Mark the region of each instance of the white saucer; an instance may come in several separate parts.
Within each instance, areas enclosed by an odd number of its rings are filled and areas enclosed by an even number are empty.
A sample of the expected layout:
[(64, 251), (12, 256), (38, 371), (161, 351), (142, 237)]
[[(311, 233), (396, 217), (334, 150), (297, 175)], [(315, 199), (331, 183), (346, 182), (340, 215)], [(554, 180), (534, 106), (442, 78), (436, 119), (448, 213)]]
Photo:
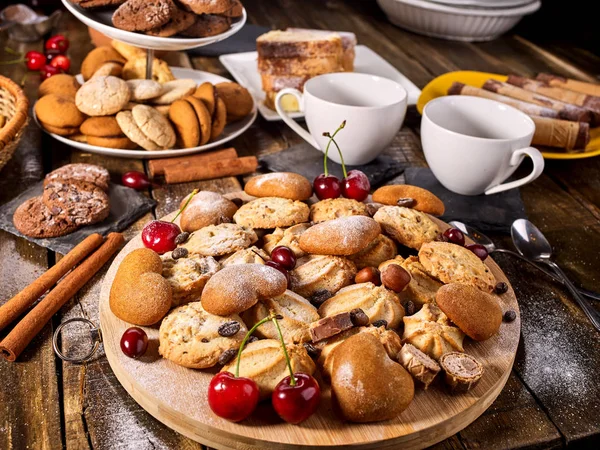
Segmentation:
[(429, 0), (431, 2), (449, 6), (461, 7), (466, 6), (466, 7), (487, 8), (509, 8), (526, 5), (534, 2), (537, 0)]
[[(277, 112), (264, 105), (265, 94), (262, 88), (261, 78), (257, 66), (257, 52), (248, 52), (223, 55), (219, 58), (221, 62), (233, 76), (237, 82), (247, 88), (253, 97), (260, 113), (268, 121), (276, 121), (281, 119)], [(405, 88), (408, 94), (408, 105), (416, 104), (421, 92), (416, 85), (383, 58), (365, 45), (356, 45), (355, 54), (354, 72), (376, 75), (387, 78), (397, 82)], [(293, 118), (301, 118), (305, 115), (300, 112), (288, 114)]]
[(68, 0), (61, 0), (64, 5), (75, 17), (86, 25), (102, 33), (111, 38), (137, 47), (149, 49), (169, 51), (181, 51), (208, 45), (225, 39), (238, 32), (246, 22), (247, 16), (245, 9), (241, 18), (237, 19), (226, 32), (218, 35), (204, 38), (162, 37), (152, 36), (140, 33), (131, 32), (119, 29), (112, 25), (112, 16), (115, 9), (109, 9), (91, 10), (82, 8), (72, 3)]
[[(217, 147), (237, 137), (246, 131), (252, 124), (257, 116), (256, 102), (252, 112), (242, 120), (227, 125), (218, 140), (209, 143), (205, 145), (191, 148), (155, 151), (137, 150), (115, 149), (90, 145), (86, 143), (77, 142), (68, 138), (44, 131), (55, 139), (65, 144), (85, 152), (117, 157), (140, 159), (155, 159), (182, 156), (198, 153)], [(217, 83), (231, 81), (223, 77), (206, 72), (186, 68), (170, 67), (176, 78), (183, 78), (192, 79), (198, 83), (206, 82)], [(42, 128), (35, 114), (35, 108), (33, 108), (35, 122)], [(76, 77), (81, 81), (80, 74)]]

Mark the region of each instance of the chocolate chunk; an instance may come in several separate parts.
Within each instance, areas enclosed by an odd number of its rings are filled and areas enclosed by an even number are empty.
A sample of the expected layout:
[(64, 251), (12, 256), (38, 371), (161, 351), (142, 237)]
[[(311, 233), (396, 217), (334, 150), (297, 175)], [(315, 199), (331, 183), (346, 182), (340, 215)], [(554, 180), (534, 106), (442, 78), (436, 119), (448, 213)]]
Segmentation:
[(369, 321), (369, 319), (362, 309), (358, 308), (356, 308), (351, 311), (350, 312), (350, 317), (353, 324), (358, 327), (368, 325)]
[(237, 355), (238, 349), (229, 349), (224, 352), (220, 355), (218, 359), (218, 363), (221, 365), (225, 365), (226, 364), (230, 361)]
[(387, 320), (381, 319), (373, 322), (372, 325), (375, 327), (379, 327), (384, 326), (382, 327), (387, 328), (388, 324)]
[(239, 208), (243, 205), (243, 200), (239, 198), (234, 198), (230, 200)]
[(183, 232), (176, 236), (174, 243), (175, 241), (175, 244), (180, 245), (186, 242), (187, 242), (188, 239), (190, 235), (191, 234), (187, 232)]
[(240, 331), (240, 323), (236, 321), (231, 321), (221, 325), (218, 329), (218, 334), (224, 337), (229, 337), (233, 336)]
[(401, 207), (405, 207), (409, 208), (413, 207), (416, 203), (415, 199), (411, 198), (401, 198), (397, 200), (397, 205)]
[(515, 311), (513, 310), (508, 310), (504, 313), (503, 318), (503, 320), (506, 322), (511, 322), (515, 320), (517, 316)]
[(171, 255), (174, 260), (181, 259), (179, 258), (184, 258), (188, 256), (188, 251), (187, 249), (182, 247), (178, 247), (173, 250)]
[(373, 217), (378, 210), (384, 205), (380, 203), (367, 203), (365, 204), (366, 208), (366, 211), (369, 216)]
[(317, 348), (316, 346), (309, 342), (306, 342), (303, 344), (308, 354), (312, 359), (316, 359), (320, 356), (321, 352), (321, 349)]
[(354, 325), (351, 318), (350, 312), (344, 312), (338, 314), (326, 317), (310, 324), (309, 329), (312, 341), (317, 342), (338, 334), (353, 327)]
[(502, 294), (506, 293), (508, 290), (508, 285), (506, 282), (502, 282), (502, 281), (497, 283), (494, 289), (494, 292), (499, 295)]
[(333, 295), (330, 291), (323, 289), (319, 290), (318, 290), (311, 296), (310, 301), (314, 306), (318, 307), (322, 304), (327, 300), (333, 296)]

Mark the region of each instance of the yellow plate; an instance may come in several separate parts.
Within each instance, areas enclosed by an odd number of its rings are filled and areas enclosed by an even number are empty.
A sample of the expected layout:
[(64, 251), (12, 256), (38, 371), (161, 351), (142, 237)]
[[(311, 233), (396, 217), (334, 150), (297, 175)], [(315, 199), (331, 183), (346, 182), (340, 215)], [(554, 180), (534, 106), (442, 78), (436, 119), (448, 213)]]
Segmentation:
[[(490, 73), (471, 71), (456, 71), (444, 74), (436, 78), (426, 85), (422, 91), (417, 103), (417, 109), (421, 114), (426, 103), (435, 98), (446, 95), (449, 88), (455, 82), (459, 82), (476, 87), (482, 87), (486, 80), (490, 78), (505, 82), (508, 76)], [(590, 141), (586, 147), (586, 151), (579, 153), (551, 152), (542, 152), (544, 157), (550, 159), (576, 159), (587, 158), (600, 155), (600, 127), (590, 129)]]

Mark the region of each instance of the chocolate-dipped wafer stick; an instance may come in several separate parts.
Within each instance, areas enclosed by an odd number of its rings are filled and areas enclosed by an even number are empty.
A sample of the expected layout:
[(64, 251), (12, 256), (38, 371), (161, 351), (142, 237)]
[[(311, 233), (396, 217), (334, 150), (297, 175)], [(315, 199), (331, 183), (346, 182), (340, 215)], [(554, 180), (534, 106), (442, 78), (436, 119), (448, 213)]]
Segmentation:
[(510, 75), (507, 80), (508, 83), (522, 88), (529, 91), (538, 93), (557, 100), (583, 107), (597, 114), (600, 113), (600, 97), (586, 94), (559, 87), (553, 87), (543, 82), (515, 75)]
[(448, 95), (465, 95), (481, 97), (491, 99), (514, 107), (531, 116), (537, 116), (553, 118), (557, 119), (560, 118), (558, 111), (535, 104), (519, 100), (476, 87), (466, 85), (458, 82), (454, 82), (448, 91)]
[(498, 80), (491, 79), (484, 82), (483, 89), (527, 102), (533, 103), (542, 106), (558, 111), (561, 119), (580, 122), (589, 122), (593, 119), (591, 112), (578, 106), (569, 104), (538, 94), (528, 91), (510, 84), (498, 81)]
[(577, 149), (583, 150), (589, 141), (589, 124), (581, 122), (575, 122), (534, 116), (532, 118), (536, 126), (536, 129), (532, 140), (532, 144), (546, 146), (564, 148), (568, 150)]
[(537, 75), (537, 80), (545, 82), (552, 86), (559, 87), (595, 96), (600, 96), (600, 84), (589, 83), (571, 79), (569, 79), (555, 75), (545, 73), (541, 73)]

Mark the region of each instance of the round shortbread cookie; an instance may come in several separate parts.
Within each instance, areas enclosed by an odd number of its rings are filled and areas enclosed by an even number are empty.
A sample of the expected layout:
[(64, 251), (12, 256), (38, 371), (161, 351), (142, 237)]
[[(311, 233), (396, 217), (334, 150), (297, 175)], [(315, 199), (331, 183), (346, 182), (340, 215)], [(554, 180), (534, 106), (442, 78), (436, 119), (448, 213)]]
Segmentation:
[(161, 150), (161, 147), (147, 137), (137, 125), (134, 119), (131, 111), (121, 111), (116, 115), (116, 119), (123, 133), (131, 140), (146, 150), (151, 151)]
[(143, 133), (150, 139), (164, 149), (172, 148), (175, 144), (176, 140), (176, 135), (168, 119), (155, 109), (146, 105), (138, 105), (133, 108), (131, 112), (136, 124)]
[(277, 197), (264, 197), (252, 201), (244, 205), (235, 213), (234, 218), (235, 222), (243, 226), (254, 228), (260, 228), (264, 229), (280, 227), (287, 227), (308, 221), (309, 212), (309, 208), (305, 203)]
[(89, 116), (103, 116), (115, 114), (123, 109), (130, 99), (130, 91), (125, 81), (119, 78), (112, 76), (99, 76), (92, 79), (87, 82), (78, 90), (75, 101), (78, 109)]

